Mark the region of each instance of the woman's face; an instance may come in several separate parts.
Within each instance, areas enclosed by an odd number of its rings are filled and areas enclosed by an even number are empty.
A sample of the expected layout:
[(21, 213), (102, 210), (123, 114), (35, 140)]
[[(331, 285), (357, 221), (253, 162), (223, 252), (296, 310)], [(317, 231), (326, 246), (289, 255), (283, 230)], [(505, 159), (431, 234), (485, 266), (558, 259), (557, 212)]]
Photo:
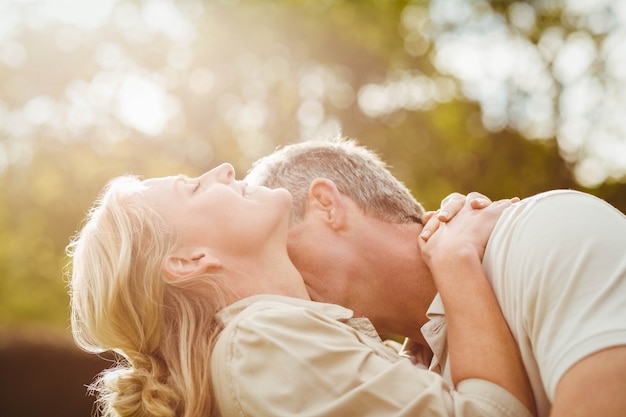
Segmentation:
[(284, 242), (286, 238), (288, 220), (291, 207), (291, 195), (284, 189), (270, 189), (260, 186), (249, 186), (244, 182), (235, 180), (235, 173), (231, 164), (223, 164), (196, 178), (189, 178), (183, 175), (145, 180), (144, 183), (148, 188), (146, 195), (152, 206), (162, 217), (167, 224), (174, 228), (180, 239), (180, 244), (190, 246), (204, 246), (230, 254), (234, 252), (245, 254), (249, 251), (258, 250), (270, 242), (276, 242), (275, 235)]

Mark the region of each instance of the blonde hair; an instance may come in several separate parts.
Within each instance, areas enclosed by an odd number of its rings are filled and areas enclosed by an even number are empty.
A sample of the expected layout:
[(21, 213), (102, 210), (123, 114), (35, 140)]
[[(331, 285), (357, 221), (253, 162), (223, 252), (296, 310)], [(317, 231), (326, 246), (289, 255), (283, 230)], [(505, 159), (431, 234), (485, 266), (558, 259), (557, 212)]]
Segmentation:
[(366, 213), (387, 222), (398, 223), (421, 222), (424, 212), (423, 207), (418, 203), (404, 184), (392, 175), (387, 166), (376, 153), (357, 144), (355, 140), (339, 137), (334, 137), (297, 143), (285, 146), (256, 161), (245, 179), (249, 182), (273, 188), (286, 188), (293, 195), (293, 204), (290, 221), (297, 223), (304, 217), (308, 190), (312, 181), (317, 178), (325, 178), (333, 181), (340, 192), (349, 197)]
[(89, 214), (85, 225), (68, 245), (67, 252), (72, 261), (69, 265), (72, 331), (76, 344), (87, 352), (98, 353), (112, 351), (118, 354), (119, 360), (116, 366), (99, 374), (91, 388), (96, 393), (99, 410), (103, 416), (134, 416), (187, 417), (209, 416), (214, 409), (211, 392), (210, 351), (219, 329), (214, 319), (215, 313), (225, 306), (224, 285), (215, 277), (197, 277), (185, 280), (169, 280), (161, 271), (161, 263), (176, 245), (176, 238), (162, 219), (148, 205), (142, 196), (145, 186), (135, 177), (127, 176), (112, 180), (105, 188)]

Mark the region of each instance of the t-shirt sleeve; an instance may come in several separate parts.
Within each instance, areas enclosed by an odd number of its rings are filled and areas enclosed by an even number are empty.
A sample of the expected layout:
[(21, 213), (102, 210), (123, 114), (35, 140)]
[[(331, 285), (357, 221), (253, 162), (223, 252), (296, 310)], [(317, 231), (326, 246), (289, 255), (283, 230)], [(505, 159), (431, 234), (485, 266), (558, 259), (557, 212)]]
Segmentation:
[(212, 359), (212, 372), (215, 392), (222, 415), (235, 416), (390, 416), (415, 416), (419, 415), (468, 417), (481, 416), (530, 416), (529, 412), (510, 393), (498, 386), (484, 380), (467, 380), (459, 384), (457, 392), (450, 388), (439, 375), (413, 366), (408, 359), (397, 357), (391, 359), (379, 354), (372, 343), (381, 343), (359, 333), (344, 324), (305, 308), (273, 305), (250, 313), (245, 311), (227, 326), (217, 340)]
[(516, 282), (498, 283), (509, 288), (501, 302), (509, 308), (517, 308), (524, 321), (525, 332), (530, 341), (548, 398), (553, 398), (557, 383), (565, 372), (576, 362), (593, 353), (609, 347), (626, 344), (626, 217), (612, 206), (593, 196), (573, 191), (562, 191), (540, 196), (511, 216), (512, 222), (508, 241), (502, 240), (500, 244), (511, 245), (505, 262), (506, 278)]

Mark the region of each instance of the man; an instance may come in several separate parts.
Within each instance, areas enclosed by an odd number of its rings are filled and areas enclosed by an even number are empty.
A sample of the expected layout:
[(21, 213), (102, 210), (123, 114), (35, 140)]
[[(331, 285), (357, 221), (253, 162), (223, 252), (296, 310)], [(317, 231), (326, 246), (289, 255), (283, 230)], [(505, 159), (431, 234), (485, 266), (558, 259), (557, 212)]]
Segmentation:
[[(509, 325), (518, 342), (532, 385), (540, 416), (623, 416), (626, 409), (626, 302), (626, 217), (611, 206), (591, 196), (571, 191), (549, 192), (524, 200), (506, 211), (496, 225), (484, 255), (483, 266)], [(246, 180), (272, 187), (286, 187), (294, 196), (294, 208), (288, 241), (289, 255), (302, 274), (312, 299), (348, 306), (358, 316), (368, 316), (379, 333), (394, 333), (409, 337), (420, 349), (412, 349), (418, 362), (429, 364), (432, 370), (445, 373), (446, 365), (445, 322), (444, 311), (427, 264), (421, 256), (417, 241), (424, 228), (421, 221), (424, 211), (400, 182), (393, 177), (376, 155), (350, 141), (337, 140), (321, 142), (305, 142), (284, 147), (255, 164)], [(450, 230), (459, 225), (460, 218), (450, 222)]]

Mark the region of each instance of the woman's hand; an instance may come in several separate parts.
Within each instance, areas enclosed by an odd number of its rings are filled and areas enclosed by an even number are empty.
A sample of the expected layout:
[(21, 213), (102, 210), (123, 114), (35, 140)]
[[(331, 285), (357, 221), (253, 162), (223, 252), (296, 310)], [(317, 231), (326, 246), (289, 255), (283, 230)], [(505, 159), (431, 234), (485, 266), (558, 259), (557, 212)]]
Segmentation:
[[(481, 209), (489, 206), (492, 202), (489, 198), (482, 194), (477, 192), (470, 192), (467, 196), (456, 192), (450, 194), (442, 200), (439, 211), (429, 211), (425, 214), (424, 219), (425, 223), (420, 236), (423, 240), (427, 240), (439, 227), (440, 223), (445, 223), (451, 220), (462, 209), (467, 201), (473, 209)], [(516, 202), (520, 199), (516, 197), (511, 199), (512, 202)]]
[[(446, 223), (438, 223), (427, 239), (418, 239), (423, 260), (430, 269), (444, 306), (448, 333), (448, 347), (451, 376), (454, 384), (470, 378), (478, 378), (490, 381), (504, 388), (513, 394), (533, 413), (535, 408), (529, 381), (516, 343), (511, 334), (494, 293), (482, 266), (482, 260), (486, 246), (495, 225), (504, 210), (514, 204), (518, 199), (496, 201), (479, 210), (474, 209), (472, 205), (473, 198), (470, 193), (454, 217)], [(459, 203), (454, 195), (452, 200), (441, 204), (447, 210)]]
[[(444, 261), (448, 264), (456, 258), (460, 259), (464, 256), (478, 257), (481, 262), (488, 239), (503, 210), (520, 200), (517, 198), (500, 200), (492, 203), (489, 199), (478, 193), (471, 193), (465, 198), (461, 195), (454, 194), (442, 203), (442, 210), (445, 218), (451, 218), (444, 224), (437, 216), (433, 216), (429, 219), (424, 227), (420, 241), (420, 246), (424, 260), (431, 269), (439, 267), (439, 262)], [(453, 219), (449, 214), (453, 212)]]

